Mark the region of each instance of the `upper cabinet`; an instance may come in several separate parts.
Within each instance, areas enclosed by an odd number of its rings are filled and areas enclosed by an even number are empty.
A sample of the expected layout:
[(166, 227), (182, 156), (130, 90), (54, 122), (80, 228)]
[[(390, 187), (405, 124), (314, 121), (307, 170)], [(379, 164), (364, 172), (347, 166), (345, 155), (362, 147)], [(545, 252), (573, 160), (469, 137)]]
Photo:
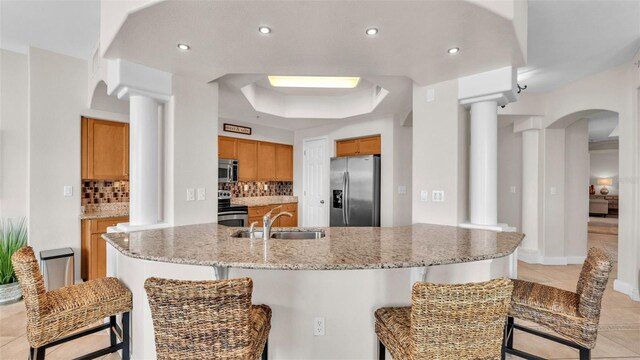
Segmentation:
[(239, 181), (250, 181), (258, 179), (258, 144), (256, 141), (239, 139), (237, 141), (238, 177)]
[(277, 162), (276, 157), (276, 144), (272, 143), (262, 142), (258, 142), (258, 180), (264, 181), (275, 180), (276, 174), (276, 170), (275, 172)]
[(345, 140), (336, 141), (336, 156), (340, 157), (366, 155), (377, 155), (381, 154), (381, 139), (380, 134), (376, 136), (366, 137), (362, 138)]
[(108, 180), (129, 179), (129, 124), (117, 122), (93, 119), (83, 117), (81, 121), (81, 175), (83, 179), (103, 179)]
[(238, 143), (237, 139), (223, 136), (219, 136), (218, 141), (218, 158), (223, 159), (237, 159), (238, 157), (237, 145)]
[(293, 145), (282, 144), (219, 136), (218, 143), (218, 157), (221, 159), (238, 159), (238, 164), (239, 181), (293, 181)]
[(275, 173), (275, 179), (278, 181), (293, 181), (293, 146), (289, 145), (277, 144), (275, 156), (276, 160)]

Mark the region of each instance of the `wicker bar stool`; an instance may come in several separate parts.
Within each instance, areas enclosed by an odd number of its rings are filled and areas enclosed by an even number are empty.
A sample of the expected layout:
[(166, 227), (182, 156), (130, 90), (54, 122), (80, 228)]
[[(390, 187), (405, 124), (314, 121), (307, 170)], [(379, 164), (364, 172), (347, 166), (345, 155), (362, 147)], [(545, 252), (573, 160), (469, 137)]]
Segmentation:
[[(110, 346), (83, 356), (77, 359), (93, 359), (122, 349), (122, 360), (129, 360), (129, 312), (132, 307), (132, 293), (116, 278), (103, 278), (46, 292), (37, 260), (31, 247), (24, 247), (13, 254), (12, 261), (24, 298), (27, 316), (27, 336), (30, 346), (30, 359), (45, 359), (46, 349), (105, 329), (110, 329)], [(75, 333), (73, 332), (102, 320), (110, 317), (110, 322)], [(122, 314), (122, 329), (120, 329), (116, 321), (116, 314)], [(117, 344), (117, 336), (123, 339)]]
[[(505, 331), (505, 352), (528, 359), (541, 359), (536, 356), (513, 348), (514, 328), (578, 349), (581, 360), (590, 359), (590, 351), (595, 347), (601, 307), (601, 302), (612, 267), (612, 263), (603, 250), (591, 247), (579, 277), (576, 293), (548, 286), (521, 280), (514, 280), (514, 289), (509, 316)], [(554, 331), (566, 338), (555, 336), (522, 326), (514, 323), (513, 317), (534, 322)]]
[(453, 285), (424, 283), (414, 283), (412, 293), (412, 307), (379, 308), (375, 313), (375, 330), (379, 340), (379, 360), (385, 360), (385, 348), (388, 348), (394, 360), (405, 359), (497, 359), (501, 358), (502, 337), (513, 287), (511, 280), (502, 278), (481, 283), (457, 284)]
[(267, 360), (268, 347), (267, 342), (270, 329), (271, 309), (265, 305), (252, 305), (251, 300), (253, 284), (251, 278), (213, 281), (184, 281), (156, 278), (149, 278), (144, 282), (151, 310), (154, 328), (156, 345), (156, 354), (158, 359), (238, 359), (255, 360), (261, 358)]

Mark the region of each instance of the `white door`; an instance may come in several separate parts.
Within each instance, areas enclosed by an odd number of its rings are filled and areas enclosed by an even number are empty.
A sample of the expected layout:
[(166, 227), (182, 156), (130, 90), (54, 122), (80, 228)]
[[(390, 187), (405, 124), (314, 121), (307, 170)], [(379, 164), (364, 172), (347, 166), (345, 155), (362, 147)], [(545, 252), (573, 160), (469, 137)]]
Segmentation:
[(328, 159), (327, 148), (328, 139), (325, 137), (320, 138), (306, 139), (303, 142), (303, 222), (302, 227), (328, 227), (327, 205), (328, 197), (326, 193), (328, 177), (327, 168)]

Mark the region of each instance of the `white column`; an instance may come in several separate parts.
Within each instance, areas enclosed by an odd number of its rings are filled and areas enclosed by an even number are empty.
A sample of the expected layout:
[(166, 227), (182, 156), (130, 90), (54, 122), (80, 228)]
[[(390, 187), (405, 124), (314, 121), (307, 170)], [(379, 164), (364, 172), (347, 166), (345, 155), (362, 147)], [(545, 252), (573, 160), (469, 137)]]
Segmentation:
[(152, 97), (130, 94), (130, 221), (132, 226), (157, 224), (158, 220), (159, 208), (159, 162), (159, 148), (158, 144), (159, 132), (158, 103)]
[(482, 101), (471, 104), (471, 112), (470, 128), (471, 132), (470, 151), (470, 192), (469, 196), (470, 210), (470, 223), (476, 225), (486, 225), (490, 226), (497, 225), (497, 105), (497, 101)]

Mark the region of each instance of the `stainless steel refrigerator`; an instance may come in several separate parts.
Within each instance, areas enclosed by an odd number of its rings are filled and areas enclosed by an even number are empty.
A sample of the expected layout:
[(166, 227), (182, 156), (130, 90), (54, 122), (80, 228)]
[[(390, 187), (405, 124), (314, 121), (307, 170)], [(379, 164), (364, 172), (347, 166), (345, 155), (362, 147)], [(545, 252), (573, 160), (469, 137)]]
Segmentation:
[(330, 218), (330, 226), (334, 227), (341, 226), (365, 227), (380, 226), (380, 156), (376, 155), (341, 157), (332, 158), (330, 166), (331, 201)]

